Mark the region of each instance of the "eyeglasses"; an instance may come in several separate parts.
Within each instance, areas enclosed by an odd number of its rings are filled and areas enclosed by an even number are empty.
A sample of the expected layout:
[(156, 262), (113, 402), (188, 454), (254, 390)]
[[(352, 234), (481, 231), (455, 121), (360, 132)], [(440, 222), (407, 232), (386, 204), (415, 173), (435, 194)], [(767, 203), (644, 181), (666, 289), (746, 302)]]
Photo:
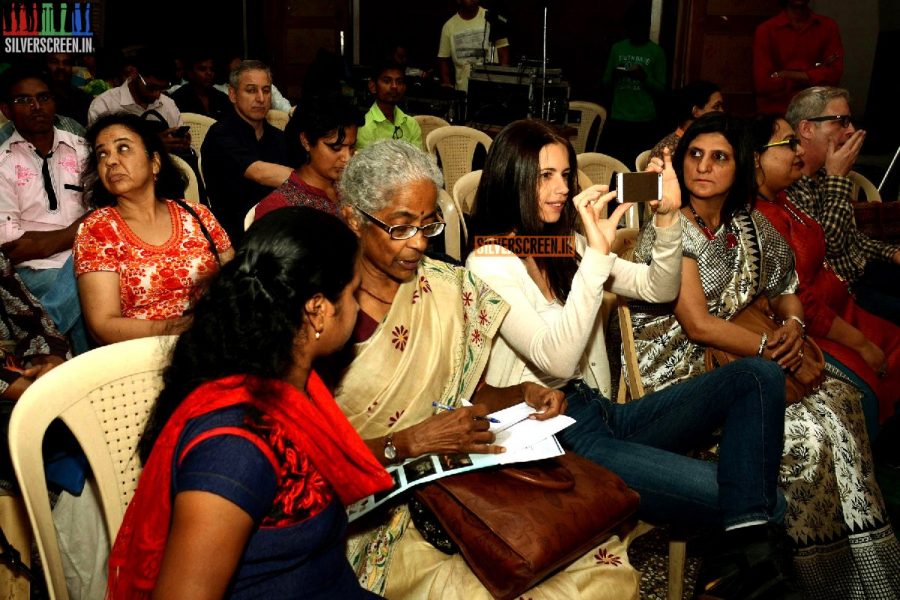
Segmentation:
[(400, 126), (395, 126), (394, 130), (391, 138), (395, 140), (402, 139), (403, 135), (403, 132)]
[(165, 82), (161, 85), (155, 84), (152, 85), (147, 83), (143, 77), (139, 72), (138, 77), (142, 85), (146, 88), (148, 92), (161, 92), (166, 91), (170, 86), (169, 82)]
[(53, 94), (49, 92), (46, 92), (35, 95), (22, 95), (16, 96), (11, 99), (11, 103), (17, 105), (44, 105), (54, 100)]
[(852, 123), (852, 115), (824, 115), (810, 118), (805, 120), (812, 122), (817, 122), (838, 121), (841, 127), (845, 128), (849, 127)]
[(436, 221), (423, 226), (419, 226), (403, 224), (399, 225), (388, 225), (375, 217), (364, 211), (357, 209), (357, 210), (387, 233), (394, 240), (406, 240), (415, 236), (420, 230), (425, 238), (430, 238), (435, 237), (441, 234), (445, 227), (444, 221)]
[(787, 139), (776, 142), (771, 143), (761, 146), (759, 149), (760, 152), (771, 147), (784, 146), (786, 145), (790, 147), (790, 150), (795, 152), (799, 146), (801, 141), (797, 136), (792, 136)]

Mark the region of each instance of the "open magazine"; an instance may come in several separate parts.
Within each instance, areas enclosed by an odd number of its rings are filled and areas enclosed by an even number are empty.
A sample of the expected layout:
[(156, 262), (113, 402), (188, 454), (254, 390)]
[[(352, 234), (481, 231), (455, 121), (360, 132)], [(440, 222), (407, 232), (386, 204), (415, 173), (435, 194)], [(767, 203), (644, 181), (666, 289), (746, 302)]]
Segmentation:
[(414, 486), (433, 481), (442, 477), (499, 465), (540, 460), (565, 454), (554, 434), (576, 422), (570, 417), (562, 415), (543, 421), (539, 421), (528, 418), (535, 410), (524, 402), (488, 415), (496, 421), (491, 423), (490, 429), (496, 436), (495, 444), (506, 447), (506, 452), (501, 454), (429, 454), (407, 460), (401, 464), (388, 467), (394, 483), (391, 488), (362, 499), (347, 507), (348, 519), (352, 521), (380, 506)]

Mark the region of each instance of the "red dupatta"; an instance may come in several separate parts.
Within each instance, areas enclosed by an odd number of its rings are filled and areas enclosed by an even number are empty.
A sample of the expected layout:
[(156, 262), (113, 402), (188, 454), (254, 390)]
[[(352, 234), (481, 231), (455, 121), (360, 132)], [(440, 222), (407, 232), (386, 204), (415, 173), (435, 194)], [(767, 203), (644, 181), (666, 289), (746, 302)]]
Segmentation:
[[(311, 372), (307, 384), (308, 395), (286, 382), (275, 380), (258, 381), (243, 375), (236, 375), (203, 384), (189, 394), (168, 420), (154, 446), (124, 517), (110, 556), (107, 600), (119, 600), (149, 597), (157, 580), (171, 522), (171, 482), (175, 447), (187, 422), (194, 418), (216, 410), (240, 404), (252, 404), (278, 422), (299, 451), (305, 452), (345, 505), (390, 487), (394, 482), (343, 415), (330, 392), (315, 372)], [(260, 384), (274, 396), (279, 396), (279, 402), (265, 402), (253, 397), (253, 390)]]

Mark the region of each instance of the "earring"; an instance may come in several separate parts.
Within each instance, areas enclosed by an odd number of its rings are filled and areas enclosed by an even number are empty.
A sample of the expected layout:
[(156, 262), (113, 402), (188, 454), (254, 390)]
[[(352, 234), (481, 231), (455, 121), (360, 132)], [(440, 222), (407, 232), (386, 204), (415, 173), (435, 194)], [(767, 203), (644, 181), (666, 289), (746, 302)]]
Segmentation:
[(320, 339), (321, 333), (322, 332), (316, 331), (315, 333), (315, 337), (317, 340)]

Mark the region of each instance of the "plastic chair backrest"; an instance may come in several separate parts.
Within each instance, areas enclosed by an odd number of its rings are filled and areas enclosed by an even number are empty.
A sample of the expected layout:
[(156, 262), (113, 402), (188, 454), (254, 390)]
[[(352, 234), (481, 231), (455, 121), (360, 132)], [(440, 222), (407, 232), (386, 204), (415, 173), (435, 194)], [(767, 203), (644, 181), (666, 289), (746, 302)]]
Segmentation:
[[(595, 103), (575, 100), (569, 102), (569, 112), (580, 112), (580, 122), (577, 127), (577, 133), (575, 137), (572, 141), (572, 144), (578, 154), (588, 151), (596, 151), (601, 133), (607, 119), (607, 112), (604, 107)], [(587, 143), (593, 124), (599, 119), (596, 137), (590, 149), (587, 148)]]
[(290, 115), (287, 112), (275, 109), (268, 110), (266, 117), (267, 121), (273, 126), (283, 131), (286, 127), (290, 119)]
[(865, 196), (865, 201), (872, 202), (883, 202), (876, 185), (867, 178), (856, 171), (849, 171), (848, 176), (853, 185), (851, 197), (854, 201), (858, 199), (860, 189)]
[(175, 166), (186, 176), (188, 182), (184, 192), (184, 199), (189, 202), (194, 203), (200, 202), (199, 186), (196, 174), (186, 161), (174, 154), (169, 154), (170, 158)]
[(134, 492), (142, 467), (136, 451), (137, 443), (162, 385), (161, 373), (166, 365), (175, 335), (137, 339), (105, 346), (78, 356), (54, 369), (33, 383), (18, 400), (9, 423), (9, 442), (11, 458), (38, 547), (51, 599), (67, 599), (68, 595), (55, 528), (51, 515), (42, 454), (42, 441), (47, 427), (58, 417), (71, 430), (86, 455), (98, 487), (102, 511), (111, 542), (115, 539), (126, 508)]
[(445, 189), (439, 188), (437, 202), (446, 225), (443, 233), (446, 253), (457, 260), (462, 262), (463, 251), (467, 241), (467, 231), (464, 219), (458, 205), (452, 196)]
[(421, 138), (424, 144), (430, 132), (440, 127), (450, 126), (449, 122), (440, 117), (429, 115), (415, 115), (413, 117), (420, 127), (421, 133)]
[(199, 155), (201, 150), (202, 144), (210, 127), (217, 121), (205, 115), (195, 113), (185, 112), (181, 114), (182, 124), (190, 126), (191, 146), (195, 152)]
[(643, 172), (646, 168), (650, 161), (651, 157), (652, 150), (645, 150), (639, 154), (636, 158), (635, 163), (635, 172)]
[(477, 170), (468, 173), (457, 179), (453, 187), (453, 198), (463, 214), (472, 214), (477, 190), (482, 174), (482, 170)]
[(447, 126), (438, 128), (430, 132), (426, 140), (427, 151), (440, 160), (444, 179), (444, 189), (451, 193), (457, 180), (465, 174), (472, 171), (472, 164), (475, 151), (479, 144), (483, 145), (487, 152), (490, 148), (492, 141), (488, 135), (478, 130), (463, 126)]
[(257, 205), (253, 205), (248, 211), (245, 216), (243, 225), (245, 231), (250, 227), (255, 220), (255, 213)]

